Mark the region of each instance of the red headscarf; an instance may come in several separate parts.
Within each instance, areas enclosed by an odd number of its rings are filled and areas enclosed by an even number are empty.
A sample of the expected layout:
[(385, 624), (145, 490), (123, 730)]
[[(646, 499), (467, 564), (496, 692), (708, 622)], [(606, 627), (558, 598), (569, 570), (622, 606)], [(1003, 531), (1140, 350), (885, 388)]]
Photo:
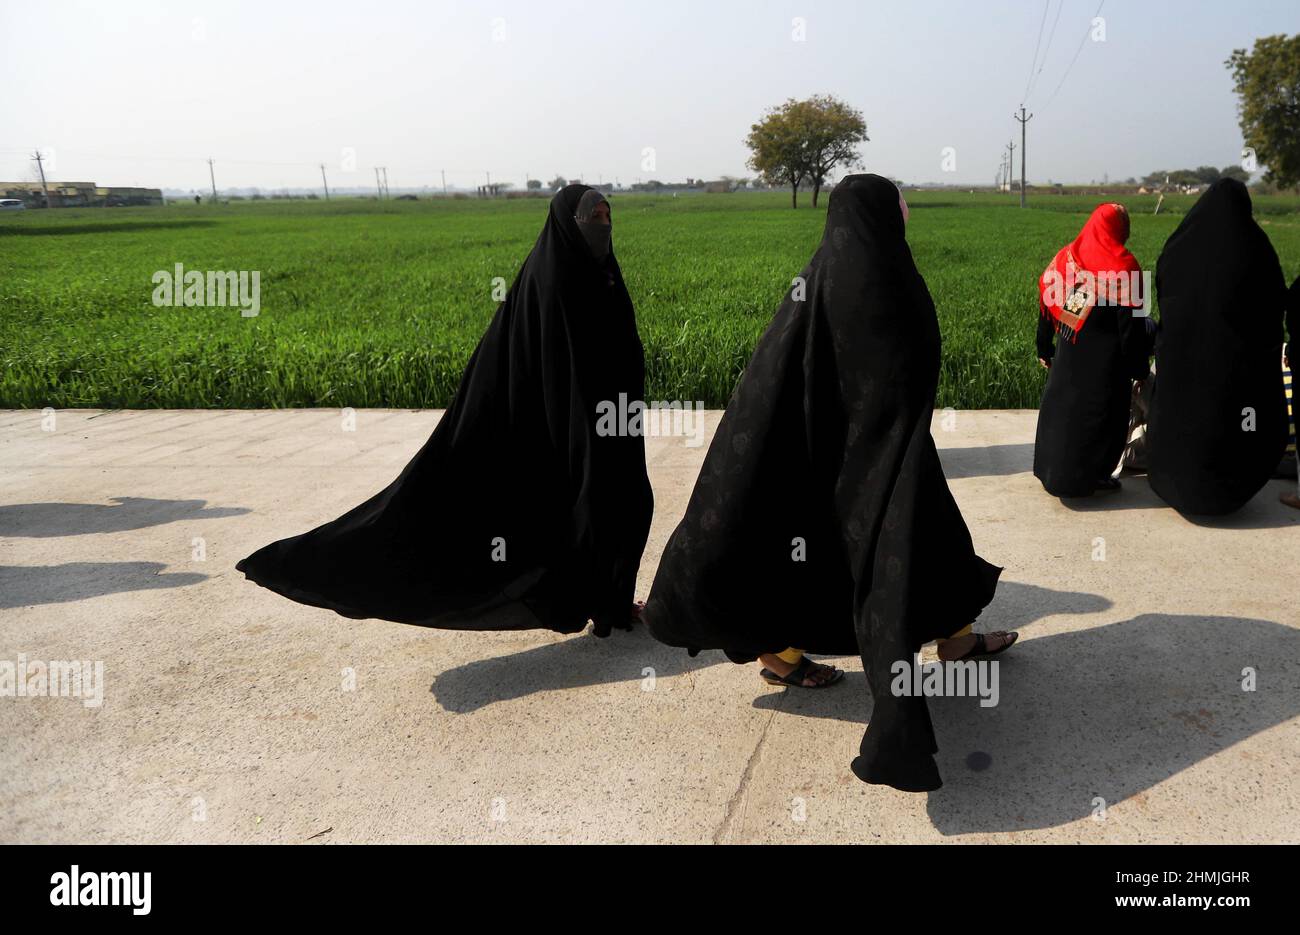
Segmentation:
[[(1124, 244), (1130, 233), (1129, 214), (1121, 204), (1105, 203), (1095, 209), (1075, 240), (1059, 251), (1039, 279), (1040, 313), (1049, 315), (1055, 320), (1057, 331), (1074, 340), (1100, 298), (1104, 303), (1134, 306), (1141, 304), (1140, 281), (1135, 295), (1129, 288), (1129, 274), (1141, 272), (1140, 264)], [(1116, 277), (1125, 274), (1116, 291)]]

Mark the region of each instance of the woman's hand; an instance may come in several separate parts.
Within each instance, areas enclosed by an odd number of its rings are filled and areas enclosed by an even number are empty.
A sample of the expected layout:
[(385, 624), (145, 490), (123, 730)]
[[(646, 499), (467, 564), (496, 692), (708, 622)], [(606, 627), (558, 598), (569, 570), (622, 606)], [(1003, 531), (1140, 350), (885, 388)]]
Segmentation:
[(1039, 357), (1038, 362), (1041, 367), (1046, 370), (1049, 370), (1051, 365), (1049, 360)]

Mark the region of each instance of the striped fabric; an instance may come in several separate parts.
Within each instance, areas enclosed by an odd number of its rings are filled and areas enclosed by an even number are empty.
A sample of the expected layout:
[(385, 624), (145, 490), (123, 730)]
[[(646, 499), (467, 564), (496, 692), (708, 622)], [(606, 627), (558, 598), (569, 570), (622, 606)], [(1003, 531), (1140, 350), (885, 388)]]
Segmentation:
[(1297, 453), (1296, 409), (1293, 394), (1293, 379), (1291, 370), (1283, 363), (1283, 382), (1286, 400), (1289, 425), (1289, 439), (1286, 453), (1288, 457), (1295, 458)]

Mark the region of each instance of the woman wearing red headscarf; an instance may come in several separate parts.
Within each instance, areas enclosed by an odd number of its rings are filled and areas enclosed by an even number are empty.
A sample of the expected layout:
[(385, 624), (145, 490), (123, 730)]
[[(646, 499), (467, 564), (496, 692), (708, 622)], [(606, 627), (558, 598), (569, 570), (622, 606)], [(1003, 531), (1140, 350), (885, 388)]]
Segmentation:
[(1037, 343), (1039, 361), (1049, 372), (1040, 407), (1035, 444), (1034, 471), (1048, 493), (1060, 497), (1080, 497), (1120, 488), (1113, 475), (1126, 443), (1132, 382), (1146, 378), (1152, 346), (1143, 304), (1141, 266), (1124, 244), (1129, 236), (1129, 217), (1123, 205), (1110, 203), (1097, 206), (1076, 239), (1061, 249), (1039, 279), (1040, 298)]

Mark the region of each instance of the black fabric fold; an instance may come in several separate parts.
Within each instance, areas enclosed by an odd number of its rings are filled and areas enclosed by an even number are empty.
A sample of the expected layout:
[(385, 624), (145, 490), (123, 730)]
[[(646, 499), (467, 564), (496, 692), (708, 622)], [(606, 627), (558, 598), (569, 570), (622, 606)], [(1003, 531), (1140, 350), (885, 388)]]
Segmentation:
[(645, 464), (644, 439), (638, 434), (600, 434), (597, 404), (644, 397), (644, 358), (630, 299), (613, 253), (599, 262), (592, 257), (572, 217), (586, 186), (570, 185), (554, 196), (543, 230), (470, 359), (454, 399), (426, 443), (389, 486), (339, 518), (303, 534), (271, 543), (236, 564), (250, 580), (301, 603), (332, 609), (343, 615), (455, 629), (482, 630), (542, 628), (575, 633), (593, 619), (599, 636), (628, 625), (637, 569), (648, 533), (653, 501)]
[(1000, 569), (976, 556), (968, 529), (948, 488), (930, 430), (940, 359), (940, 336), (933, 303), (906, 244), (898, 191), (891, 181), (871, 174), (842, 179), (831, 195), (823, 241), (762, 336), (711, 443), (684, 517), (665, 548), (643, 618), (660, 641), (692, 650), (719, 649), (737, 663), (794, 646), (813, 653), (861, 655), (874, 707), (852, 771), (862, 780), (917, 791), (939, 788), (935, 737), (924, 697), (892, 695), (893, 663), (908, 664), (924, 642), (951, 635), (972, 621), (992, 599)]

